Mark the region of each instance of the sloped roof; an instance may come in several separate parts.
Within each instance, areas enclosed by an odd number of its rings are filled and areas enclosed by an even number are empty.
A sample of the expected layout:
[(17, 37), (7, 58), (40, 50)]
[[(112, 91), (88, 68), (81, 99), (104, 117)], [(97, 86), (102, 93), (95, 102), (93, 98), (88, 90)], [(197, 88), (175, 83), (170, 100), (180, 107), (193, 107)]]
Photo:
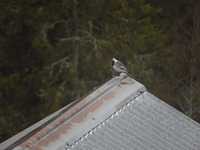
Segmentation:
[(67, 149), (72, 150), (87, 149), (85, 150), (104, 149), (131, 149), (170, 150), (174, 149), (177, 150), (200, 149), (200, 124), (199, 124), (149, 93), (143, 85), (122, 73), (119, 77), (115, 77), (103, 85), (72, 104), (60, 110), (19, 134), (10, 139), (0, 145), (0, 149), (28, 150), (29, 149), (40, 150), (44, 149), (51, 150), (63, 150)]

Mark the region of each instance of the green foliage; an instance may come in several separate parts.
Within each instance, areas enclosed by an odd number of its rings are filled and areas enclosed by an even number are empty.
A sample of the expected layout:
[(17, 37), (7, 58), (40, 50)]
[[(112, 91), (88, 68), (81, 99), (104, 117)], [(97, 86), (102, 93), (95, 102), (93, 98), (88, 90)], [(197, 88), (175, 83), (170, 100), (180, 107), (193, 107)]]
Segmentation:
[[(1, 125), (5, 130), (0, 129), (1, 139), (2, 140), (13, 135), (37, 121), (83, 95), (94, 87), (99, 85), (106, 81), (112, 77), (111, 60), (112, 57), (118, 57), (127, 64), (129, 64), (131, 72), (140, 72), (141, 69), (149, 70), (144, 64), (137, 66), (133, 64), (141, 53), (144, 55), (151, 53), (156, 47), (152, 38), (160, 34), (151, 21), (151, 17), (160, 12), (158, 9), (154, 9), (151, 5), (145, 3), (141, 0), (129, 1), (123, 0), (101, 1), (63, 1), (44, 0), (40, 1), (36, 0), (24, 0), (16, 1), (12, 0), (8, 2), (0, 1), (0, 30), (2, 34), (0, 39), (0, 89)], [(149, 41), (147, 46), (146, 41)]]
[[(85, 94), (96, 86), (98, 86), (111, 78), (114, 73), (112, 73), (111, 62), (112, 57), (116, 57), (123, 61), (135, 78), (146, 85), (151, 91), (155, 92), (175, 107), (177, 105), (168, 99), (173, 98), (174, 86), (166, 75), (169, 69), (174, 70), (175, 77), (185, 77), (178, 71), (182, 71), (181, 64), (183, 59), (172, 48), (168, 46), (173, 38), (168, 35), (166, 30), (171, 27), (167, 23), (170, 19), (163, 21), (162, 17), (167, 18), (167, 16), (173, 17), (175, 12), (168, 14), (163, 14), (169, 11), (168, 4), (165, 8), (164, 2), (160, 2), (159, 6), (163, 9), (152, 7), (157, 3), (152, 1), (151, 5), (144, 0), (111, 0), (107, 1), (97, 0), (61, 0), (57, 1), (51, 0), (10, 0), (9, 2), (5, 1), (0, 1), (0, 36), (0, 140), (2, 141), (13, 135)], [(177, 94), (175, 98), (181, 98)], [(178, 6), (178, 1), (175, 6)]]

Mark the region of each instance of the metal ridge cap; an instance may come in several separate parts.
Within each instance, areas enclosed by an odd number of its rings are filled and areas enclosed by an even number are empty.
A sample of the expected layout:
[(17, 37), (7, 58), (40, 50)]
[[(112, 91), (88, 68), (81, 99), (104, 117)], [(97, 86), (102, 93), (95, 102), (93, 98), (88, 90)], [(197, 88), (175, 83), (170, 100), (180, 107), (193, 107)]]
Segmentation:
[[(146, 89), (143, 85), (131, 78), (126, 76), (126, 78), (121, 78), (121, 76), (119, 76), (110, 81), (105, 84), (100, 88), (93, 93), (91, 94), (95, 94), (93, 96), (89, 95), (90, 102), (88, 103), (73, 115), (61, 124), (60, 128), (64, 129), (62, 130), (56, 129), (55, 128), (54, 133), (50, 133), (50, 135), (46, 136), (45, 140), (49, 140), (49, 142), (47, 143), (51, 143), (51, 141), (63, 141), (63, 145), (60, 145), (53, 144), (54, 146), (56, 145), (56, 149), (63, 149), (68, 147), (101, 123), (103, 122), (110, 116), (122, 107), (146, 91)], [(51, 147), (51, 144), (45, 144), (43, 141), (38, 141), (40, 142), (35, 144), (38, 145), (44, 145), (45, 149)], [(60, 138), (55, 139), (52, 135), (58, 134)]]
[[(20, 142), (21, 139), (27, 139), (31, 137), (33, 133), (31, 134), (29, 134), (35, 130), (39, 130), (38, 129), (45, 126), (52, 121), (58, 117), (66, 111), (78, 103), (83, 99), (89, 95), (90, 94), (97, 90), (102, 86), (104, 85), (104, 84), (100, 86), (96, 88), (95, 88), (91, 91), (86, 94), (80, 98), (79, 98), (66, 106), (58, 110), (52, 114), (46, 117), (40, 121), (37, 122), (29, 127), (18, 133), (12, 137), (8, 139), (1, 143), (0, 144), (0, 148), (3, 149), (9, 148), (13, 148), (20, 144), (20, 143), (24, 141), (22, 141)], [(116, 79), (112, 78), (111, 81)], [(27, 138), (24, 138), (25, 137)]]
[[(13, 148), (17, 146), (18, 145), (22, 144), (24, 139), (29, 139), (36, 134), (41, 130), (50, 124), (60, 116), (66, 112), (71, 110), (72, 109), (76, 110), (75, 111), (69, 114), (69, 116), (64, 119), (65, 120), (69, 119), (70, 118), (80, 111), (94, 100), (95, 100), (95, 98), (89, 99), (86, 98), (90, 95), (94, 93), (99, 89), (104, 86), (107, 85), (107, 87), (104, 91), (103, 93), (99, 93), (97, 96), (101, 95), (113, 86), (115, 86), (119, 81), (118, 77), (114, 77), (116, 78), (113, 78), (104, 84), (94, 89), (90, 92), (86, 94), (60, 110), (59, 110), (47, 117), (50, 119), (45, 118), (41, 121), (40, 121), (28, 128), (19, 133), (15, 136), (11, 138), (4, 142), (2, 146), (5, 148)], [(56, 128), (59, 125), (55, 125), (55, 126), (49, 129), (44, 135), (40, 135), (40, 137), (38, 140), (40, 139), (47, 134)], [(81, 104), (84, 99), (85, 101), (85, 98), (87, 102), (83, 105)], [(11, 139), (13, 139), (12, 143), (10, 143)], [(60, 122), (63, 122), (63, 119), (62, 121)], [(21, 137), (16, 137), (19, 136)], [(107, 84), (108, 83), (110, 84)], [(27, 138), (24, 138), (25, 137)]]
[[(23, 149), (22, 147), (27, 148), (32, 145), (38, 142), (40, 142), (40, 139), (46, 136), (61, 126), (66, 123), (67, 119), (69, 121), (74, 116), (79, 115), (90, 105), (98, 99), (105, 95), (108, 91), (115, 87), (123, 87), (127, 85), (132, 85), (130, 86), (134, 89), (132, 94), (129, 93), (131, 97), (127, 99), (129, 99), (129, 100), (141, 94), (141, 92), (147, 91), (146, 90), (146, 88), (141, 84), (133, 79), (129, 77), (125, 74), (121, 72), (120, 76), (117, 76), (108, 81), (104, 84), (93, 90), (87, 94), (68, 105), (57, 111), (51, 115), (47, 117), (30, 127), (21, 132), (15, 136), (13, 138), (23, 133), (25, 134), (10, 144), (7, 143), (7, 147), (20, 147)], [(121, 107), (121, 103), (119, 106), (115, 106), (110, 110), (106, 110), (110, 112), (104, 116), (100, 117), (101, 119), (97, 119), (95, 123), (92, 120), (92, 125), (88, 127), (88, 129), (81, 131), (81, 134), (72, 136), (70, 141), (68, 138), (68, 144), (70, 145), (75, 141), (76, 141), (79, 136), (82, 135), (86, 134), (87, 130), (94, 128), (95, 125), (103, 121), (102, 119), (103, 119), (115, 111)], [(28, 138), (24, 140), (25, 135), (30, 134), (31, 132), (31, 136), (27, 137)], [(29, 131), (27, 130), (36, 125), (38, 126)], [(126, 100), (121, 102), (123, 103), (127, 103)], [(39, 129), (43, 130), (41, 133)], [(7, 141), (3, 142), (5, 144), (9, 139)], [(15, 142), (19, 142), (16, 145)], [(1, 143), (0, 148), (2, 145)], [(131, 92), (130, 89), (129, 92)]]

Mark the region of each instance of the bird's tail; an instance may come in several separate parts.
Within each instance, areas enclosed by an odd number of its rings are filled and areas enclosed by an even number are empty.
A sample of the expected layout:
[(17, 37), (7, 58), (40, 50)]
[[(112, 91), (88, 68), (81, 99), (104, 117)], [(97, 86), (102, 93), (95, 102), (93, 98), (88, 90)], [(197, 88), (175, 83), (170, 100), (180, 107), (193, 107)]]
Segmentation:
[(127, 72), (129, 71), (124, 71), (124, 73), (126, 73), (129, 77), (133, 78), (133, 76), (129, 73)]

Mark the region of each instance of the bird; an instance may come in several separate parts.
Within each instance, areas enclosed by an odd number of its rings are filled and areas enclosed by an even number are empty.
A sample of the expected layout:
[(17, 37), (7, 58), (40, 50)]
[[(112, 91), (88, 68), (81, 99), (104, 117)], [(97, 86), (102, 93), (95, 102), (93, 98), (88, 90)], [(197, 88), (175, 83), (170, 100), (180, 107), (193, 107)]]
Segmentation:
[(126, 68), (122, 62), (115, 58), (112, 58), (112, 64), (113, 68), (116, 72), (125, 73), (130, 76), (132, 77), (128, 72), (127, 68)]

